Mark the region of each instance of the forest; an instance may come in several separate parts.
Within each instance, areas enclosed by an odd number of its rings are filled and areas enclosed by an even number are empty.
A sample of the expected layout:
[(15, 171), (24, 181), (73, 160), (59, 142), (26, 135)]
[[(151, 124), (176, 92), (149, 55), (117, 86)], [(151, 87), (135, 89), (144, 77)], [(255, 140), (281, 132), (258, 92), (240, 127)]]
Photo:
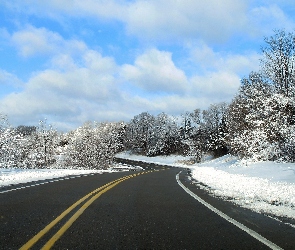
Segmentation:
[(44, 121), (40, 121), (38, 126), (24, 126), (12, 127), (9, 123), (9, 119), (5, 114), (0, 114), (0, 167), (39, 168), (57, 167), (70, 168), (106, 168), (111, 164), (115, 154), (124, 150), (128, 150), (134, 153), (149, 156), (176, 154), (190, 156), (193, 163), (200, 162), (207, 155), (218, 157), (229, 153), (243, 158), (247, 158), (257, 161), (272, 161), (295, 162), (294, 150), (295, 146), (295, 34), (280, 30), (276, 30), (273, 35), (264, 39), (265, 44), (261, 48), (261, 62), (259, 71), (250, 73), (242, 79), (240, 88), (230, 103), (222, 103), (212, 104), (205, 110), (197, 109), (185, 112), (177, 117), (164, 113), (154, 115), (147, 112), (143, 112), (135, 116), (128, 122), (106, 122), (102, 123), (88, 122), (76, 129), (65, 133), (58, 132)]

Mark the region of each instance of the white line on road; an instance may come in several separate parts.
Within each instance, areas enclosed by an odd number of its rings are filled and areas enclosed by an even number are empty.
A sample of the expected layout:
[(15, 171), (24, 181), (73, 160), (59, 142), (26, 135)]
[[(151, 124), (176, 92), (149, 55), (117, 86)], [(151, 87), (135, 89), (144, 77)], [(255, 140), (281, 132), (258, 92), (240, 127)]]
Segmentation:
[(256, 239), (272, 249), (283, 249), (278, 246), (265, 238), (256, 232), (250, 229), (241, 223), (237, 221), (225, 214), (208, 203), (202, 199), (194, 193), (189, 189), (183, 185), (179, 178), (179, 174), (183, 171), (180, 171), (176, 176), (177, 183), (190, 195), (202, 204), (218, 215), (223, 218), (229, 222), (233, 224), (247, 233)]

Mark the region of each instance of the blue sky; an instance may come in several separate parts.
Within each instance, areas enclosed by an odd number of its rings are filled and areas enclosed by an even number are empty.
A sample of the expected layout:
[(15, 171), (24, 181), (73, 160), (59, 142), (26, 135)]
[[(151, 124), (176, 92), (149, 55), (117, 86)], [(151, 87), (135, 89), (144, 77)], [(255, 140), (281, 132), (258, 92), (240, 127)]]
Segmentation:
[(207, 1), (195, 0), (82, 0), (23, 1), (11, 0), (1, 0), (0, 8), (0, 113), (8, 115), (10, 123), (14, 126), (21, 125), (37, 125), (39, 120), (46, 118), (50, 124), (59, 129), (66, 130), (82, 125), (85, 121), (127, 121), (144, 110), (154, 114), (165, 112), (172, 115), (176, 115), (199, 108), (204, 109), (211, 104), (225, 101), (229, 102), (237, 92), (240, 84), (240, 79), (251, 72), (259, 69), (260, 47), (264, 44), (263, 37), (272, 35), (274, 29), (284, 29), (288, 31), (295, 31), (295, 2), (290, 0), (257, 0), (211, 0)]

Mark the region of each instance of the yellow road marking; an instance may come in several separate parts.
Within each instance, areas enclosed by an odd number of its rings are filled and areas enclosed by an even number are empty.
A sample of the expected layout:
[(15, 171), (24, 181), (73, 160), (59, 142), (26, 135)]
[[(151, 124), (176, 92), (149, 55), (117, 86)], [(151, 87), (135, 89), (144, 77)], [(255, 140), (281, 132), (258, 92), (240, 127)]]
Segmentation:
[[(96, 189), (80, 199), (62, 213), (55, 219), (37, 234), (32, 238), (25, 244), (19, 249), (21, 250), (25, 250), (29, 249), (42, 237), (54, 226), (61, 220), (69, 213), (80, 204), (92, 195), (112, 185), (113, 184), (118, 182), (119, 183), (127, 179), (132, 178), (129, 176), (137, 176), (135, 175), (130, 175), (128, 176), (122, 177), (118, 179), (108, 183), (97, 189)], [(102, 194), (100, 194), (97, 198), (101, 195)], [(108, 188), (106, 191), (109, 190)]]
[[(59, 230), (42, 248), (42, 250), (47, 250), (51, 248), (54, 244), (66, 231), (79, 217), (92, 203), (104, 193), (111, 189), (112, 188), (117, 185), (124, 180), (121, 180), (109, 186), (95, 195), (80, 208)], [(131, 176), (127, 179), (134, 177), (134, 174), (133, 176)]]

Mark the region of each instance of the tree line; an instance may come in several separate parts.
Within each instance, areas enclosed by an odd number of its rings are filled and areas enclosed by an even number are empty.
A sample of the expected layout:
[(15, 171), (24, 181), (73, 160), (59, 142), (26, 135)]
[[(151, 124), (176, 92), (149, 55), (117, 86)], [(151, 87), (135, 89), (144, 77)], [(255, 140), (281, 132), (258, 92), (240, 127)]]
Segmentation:
[(110, 165), (115, 154), (124, 149), (123, 141), (125, 124), (121, 122), (115, 123), (92, 123), (88, 122), (76, 129), (67, 133), (61, 133), (47, 124), (46, 121), (40, 121), (39, 126), (20, 126), (16, 128), (11, 127), (8, 123), (7, 117), (3, 116), (0, 119), (0, 167), (7, 168), (70, 168), (77, 169), (81, 168), (86, 169), (101, 169), (106, 168)]
[(197, 161), (201, 160), (203, 154), (210, 154), (218, 156), (228, 153), (256, 160), (265, 160), (295, 162), (295, 147), (295, 34), (286, 32), (282, 30), (276, 30), (273, 36), (265, 37), (265, 44), (262, 48), (262, 55), (260, 69), (256, 72), (252, 72), (241, 80), (241, 86), (233, 100), (228, 104), (223, 103), (211, 105), (207, 110), (201, 112), (198, 108), (193, 113), (188, 112), (182, 115), (181, 125), (177, 127), (177, 123), (163, 114), (153, 117), (145, 112), (137, 116), (127, 125), (127, 148), (132, 149), (140, 147), (148, 155), (179, 153), (195, 156)]
[(241, 85), (238, 92), (230, 103), (223, 103), (213, 104), (206, 110), (197, 109), (183, 113), (180, 117), (174, 117), (164, 113), (153, 115), (147, 112), (143, 112), (133, 117), (129, 122), (105, 123), (86, 123), (82, 126), (67, 133), (59, 133), (43, 121), (36, 127), (20, 126), (16, 128), (9, 126), (7, 117), (0, 115), (0, 165), (6, 167), (15, 167), (36, 168), (54, 166), (60, 167), (87, 168), (105, 167), (112, 163), (112, 159), (116, 153), (125, 150), (149, 156), (179, 154), (190, 156), (196, 162), (201, 161), (205, 155), (209, 154), (218, 157), (228, 153), (257, 160), (265, 160), (295, 162), (295, 134), (295, 33), (288, 33), (283, 30), (276, 30), (273, 36), (265, 37), (265, 44), (262, 48), (261, 66), (258, 72), (252, 72), (241, 80)]

